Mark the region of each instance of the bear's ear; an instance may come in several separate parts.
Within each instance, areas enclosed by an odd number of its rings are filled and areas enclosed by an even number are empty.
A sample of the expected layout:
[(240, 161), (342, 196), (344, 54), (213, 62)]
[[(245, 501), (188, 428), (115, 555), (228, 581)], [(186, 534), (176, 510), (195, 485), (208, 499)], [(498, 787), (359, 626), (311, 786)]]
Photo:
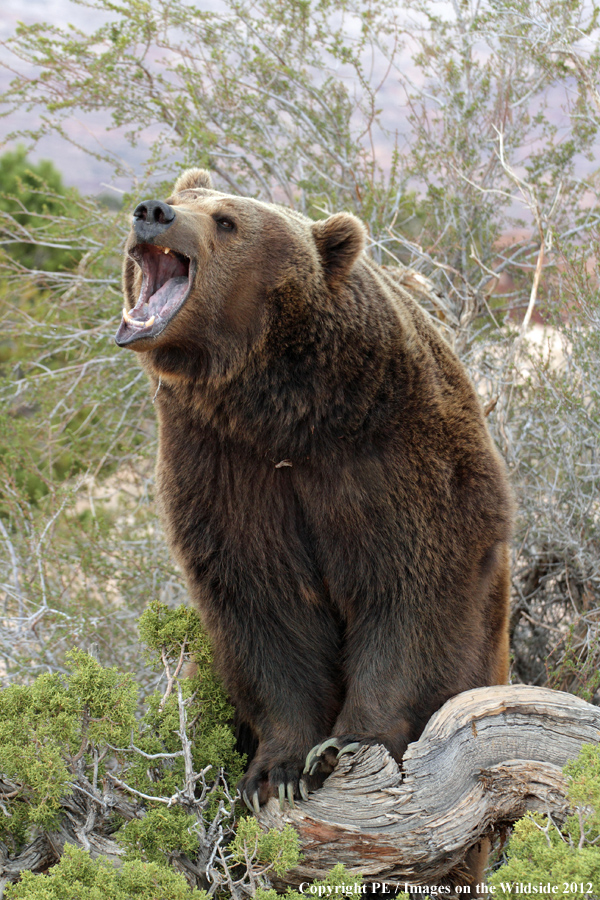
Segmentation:
[(362, 223), (354, 216), (348, 213), (337, 213), (324, 220), (313, 223), (312, 230), (315, 242), (322, 261), (327, 283), (331, 287), (343, 279), (349, 272), (357, 257), (365, 247), (366, 231)]
[(203, 169), (193, 168), (185, 171), (177, 180), (174, 186), (173, 192), (178, 193), (187, 190), (197, 188), (213, 189), (213, 184), (211, 176), (209, 172)]

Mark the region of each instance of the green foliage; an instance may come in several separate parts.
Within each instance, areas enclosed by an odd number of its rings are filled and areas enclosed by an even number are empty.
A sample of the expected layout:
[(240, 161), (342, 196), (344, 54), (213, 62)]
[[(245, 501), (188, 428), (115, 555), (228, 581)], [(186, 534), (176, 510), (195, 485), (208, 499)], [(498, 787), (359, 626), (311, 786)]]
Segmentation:
[(81, 259), (81, 251), (76, 247), (69, 247), (62, 222), (72, 216), (79, 194), (75, 189), (66, 190), (60, 172), (50, 160), (42, 160), (36, 164), (28, 160), (25, 147), (20, 145), (15, 150), (4, 153), (0, 158), (0, 245), (19, 263), (29, 268), (51, 271), (71, 268)]
[(162, 655), (172, 664), (177, 664), (182, 651), (190, 653), (200, 661), (211, 663), (211, 653), (207, 638), (198, 615), (191, 607), (183, 606), (173, 609), (157, 601), (152, 601), (138, 621), (139, 634), (156, 666), (160, 665)]
[(238, 863), (243, 864), (249, 859), (253, 859), (266, 868), (272, 868), (275, 873), (280, 876), (297, 864), (300, 858), (297, 833), (288, 823), (281, 832), (274, 829), (264, 832), (255, 818), (251, 817), (245, 817), (238, 820), (236, 835), (231, 846), (232, 855)]
[(7, 798), (5, 812), (0, 828), (3, 839), (14, 846), (22, 842), (31, 827), (37, 825), (47, 829), (56, 826), (61, 800), (73, 790), (71, 785), (79, 759), (104, 756), (107, 744), (128, 742), (135, 723), (134, 712), (137, 700), (137, 689), (130, 676), (118, 672), (115, 668), (103, 669), (94, 658), (75, 649), (68, 656), (73, 668), (71, 675), (48, 674), (39, 676), (30, 686), (11, 685), (0, 693), (0, 772), (14, 784), (13, 795)]
[[(181, 696), (191, 722), (189, 732), (192, 743), (192, 757), (195, 771), (201, 771), (208, 767), (211, 771), (209, 778), (217, 774), (220, 768), (224, 768), (233, 784), (242, 776), (244, 762), (235, 749), (235, 737), (228, 722), (215, 723), (210, 705), (199, 703), (193, 680), (184, 680), (180, 686)], [(181, 749), (180, 736), (180, 715), (177, 695), (172, 693), (161, 708), (161, 696), (157, 693), (148, 697), (148, 707), (141, 720), (137, 746), (147, 754), (175, 753)], [(128, 769), (128, 779), (132, 786), (141, 791), (161, 796), (170, 796), (182, 782), (185, 764), (183, 758), (154, 763), (150, 769), (143, 757), (132, 754)], [(212, 799), (217, 804), (221, 795), (218, 791)]]
[(583, 842), (591, 845), (600, 843), (600, 746), (585, 744), (582, 749), (578, 759), (570, 762), (565, 766), (564, 771), (569, 780), (568, 796), (572, 806), (576, 807), (579, 812), (567, 821), (565, 828), (570, 837), (572, 842), (578, 846)]
[[(192, 753), (195, 770), (200, 772), (208, 766), (215, 772), (222, 768), (226, 769), (230, 780), (235, 783), (243, 774), (244, 760), (235, 750), (235, 737), (232, 730), (233, 709), (214, 670), (210, 645), (197, 613), (187, 605), (172, 609), (154, 600), (139, 620), (140, 636), (154, 658), (155, 664), (164, 664), (173, 677), (178, 670), (180, 676), (185, 660), (194, 660), (194, 674), (178, 681), (178, 690), (187, 707), (192, 745)], [(180, 713), (178, 695), (174, 692), (165, 698), (158, 690), (147, 698), (147, 708), (141, 722), (140, 748), (150, 754), (165, 751), (174, 751), (179, 748)], [(159, 789), (167, 794), (175, 790), (182, 777), (184, 762), (179, 760), (164, 766), (157, 765), (152, 771), (152, 786), (148, 780), (147, 766), (141, 758), (132, 764), (130, 777), (139, 790)], [(216, 803), (221, 795), (217, 792), (212, 800)]]
[(72, 665), (72, 671), (66, 680), (64, 692), (77, 712), (82, 714), (81, 726), (76, 730), (76, 744), (71, 748), (79, 753), (84, 744), (98, 746), (102, 743), (117, 745), (126, 741), (135, 725), (134, 713), (137, 701), (137, 687), (130, 675), (119, 672), (116, 667), (105, 668), (93, 657), (79, 650), (72, 650), (67, 655), (67, 661)]
[[(355, 886), (363, 884), (360, 876), (351, 875), (342, 864), (337, 864), (324, 879), (313, 882), (319, 886), (334, 888), (334, 895), (336, 887), (346, 889), (350, 894)], [(402, 893), (397, 896), (402, 896)], [(339, 893), (343, 893), (341, 890)]]
[[(66, 655), (72, 670), (67, 676), (54, 673), (41, 675), (30, 685), (10, 685), (0, 693), (0, 771), (9, 783), (1, 834), (15, 848), (21, 845), (35, 825), (48, 830), (57, 826), (64, 799), (71, 794), (78, 774), (90, 774), (92, 792), (102, 777), (109, 748), (116, 748), (123, 774), (133, 789), (156, 797), (143, 819), (130, 821), (118, 835), (134, 857), (155, 862), (174, 852), (193, 854), (198, 848), (197, 819), (180, 808), (166, 809), (160, 798), (174, 796), (188, 777), (181, 742), (191, 742), (190, 759), (196, 772), (211, 772), (214, 779), (222, 768), (236, 781), (243, 771), (243, 761), (235, 751), (235, 740), (230, 724), (232, 711), (212, 669), (210, 652), (197, 615), (186, 608), (170, 610), (154, 602), (143, 618), (142, 632), (153, 644), (154, 660), (164, 659), (168, 677), (173, 679), (166, 694), (156, 692), (147, 699), (147, 710), (139, 721), (134, 715), (139, 694), (131, 676), (120, 673), (115, 667), (103, 668), (94, 657), (75, 649)], [(193, 646), (201, 651), (194, 678), (183, 678), (181, 670)], [(207, 815), (218, 806), (223, 792), (215, 786), (206, 805)], [(179, 671), (169, 669), (169, 661), (177, 660)], [(150, 766), (144, 753), (155, 757)]]
[(24, 872), (19, 883), (5, 887), (5, 896), (10, 900), (89, 900), (172, 900), (209, 900), (205, 891), (190, 888), (183, 876), (153, 862), (127, 861), (119, 868), (114, 868), (108, 861), (101, 858), (94, 860), (84, 851), (67, 844), (60, 862), (43, 875), (35, 875), (30, 872)]
[[(600, 855), (596, 846), (577, 848), (570, 845), (558, 829), (541, 814), (533, 814), (516, 823), (507, 851), (508, 861), (489, 878), (489, 884), (496, 889), (496, 896), (511, 896), (517, 884), (550, 884), (559, 895), (594, 896), (600, 891)], [(581, 890), (565, 888), (565, 882), (585, 885)]]
[[(362, 877), (349, 873), (342, 864), (337, 864), (324, 879), (312, 881), (312, 886), (317, 890), (309, 892), (301, 893), (288, 888), (285, 896), (286, 900), (306, 900), (306, 896), (327, 897), (350, 897), (365, 896), (360, 889), (363, 882)], [(255, 895), (255, 900), (276, 900), (280, 895), (274, 890), (259, 889)], [(398, 900), (409, 900), (408, 894), (404, 892), (399, 892), (394, 895)]]
[(495, 889), (496, 896), (510, 896), (517, 885), (542, 884), (555, 888), (554, 894), (560, 896), (598, 896), (600, 892), (600, 854), (598, 845), (600, 841), (600, 747), (585, 744), (578, 759), (568, 764), (564, 770), (569, 779), (568, 796), (575, 813), (568, 818), (563, 828), (559, 829), (550, 819), (537, 813), (525, 817), (516, 824), (506, 849), (507, 861), (489, 878), (489, 885)]
[[(166, 684), (162, 694), (157, 691), (148, 698), (146, 712), (138, 719), (135, 715), (139, 692), (130, 675), (122, 675), (115, 667), (103, 668), (95, 658), (78, 649), (66, 654), (70, 674), (45, 673), (28, 685), (10, 685), (0, 693), (0, 801), (4, 813), (0, 835), (14, 854), (37, 836), (60, 828), (78, 842), (81, 832), (71, 824), (81, 817), (83, 830), (92, 822), (103, 842), (112, 841), (117, 854), (122, 846), (129, 864), (117, 875), (113, 869), (91, 861), (86, 855), (73, 857), (52, 870), (53, 882), (26, 877), (21, 890), (32, 891), (31, 896), (58, 896), (66, 884), (75, 896), (80, 887), (107, 891), (107, 896), (138, 895), (145, 878), (167, 892), (164, 896), (178, 897), (182, 887), (172, 880), (171, 862), (182, 859), (196, 860), (206, 849), (207, 829), (224, 839), (234, 827), (234, 805), (223, 770), (231, 780), (241, 776), (243, 761), (235, 751), (235, 739), (229, 723), (232, 711), (213, 673), (211, 654), (197, 615), (186, 608), (172, 610), (153, 602), (143, 618), (140, 629), (149, 642), (149, 664), (162, 663)], [(295, 835), (286, 833), (278, 841), (273, 834), (261, 841), (261, 854), (273, 859), (278, 873), (293, 854)], [(193, 678), (183, 678), (183, 669), (195, 648), (198, 660)]]
[(166, 808), (163, 804), (159, 807), (150, 808), (143, 819), (133, 819), (117, 833), (118, 842), (127, 850), (127, 858), (138, 859), (147, 862), (154, 862), (164, 865), (168, 860), (170, 854), (184, 854), (192, 858), (199, 848), (199, 839), (196, 817), (188, 814), (180, 808)]

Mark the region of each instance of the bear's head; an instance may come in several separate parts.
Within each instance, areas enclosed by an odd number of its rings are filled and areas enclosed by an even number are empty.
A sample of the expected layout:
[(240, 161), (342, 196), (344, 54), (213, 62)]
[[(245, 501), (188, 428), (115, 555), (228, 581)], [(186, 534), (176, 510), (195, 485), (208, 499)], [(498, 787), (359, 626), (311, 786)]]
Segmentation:
[(195, 375), (208, 369), (225, 374), (265, 337), (285, 303), (284, 317), (310, 314), (310, 308), (325, 297), (331, 303), (346, 281), (365, 243), (365, 227), (353, 216), (342, 212), (316, 223), (286, 208), (214, 190), (209, 172), (192, 168), (179, 177), (167, 202), (152, 200), (142, 202), (134, 209), (132, 230), (126, 243), (123, 273), (124, 300), (123, 318), (115, 338), (118, 345), (142, 352), (157, 374)]

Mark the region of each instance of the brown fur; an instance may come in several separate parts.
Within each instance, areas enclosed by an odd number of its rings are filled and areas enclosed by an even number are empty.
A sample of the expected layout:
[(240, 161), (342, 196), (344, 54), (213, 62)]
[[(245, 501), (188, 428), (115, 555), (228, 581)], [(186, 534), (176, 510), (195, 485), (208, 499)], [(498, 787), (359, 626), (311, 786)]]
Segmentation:
[[(480, 404), (460, 362), (407, 291), (363, 254), (365, 230), (355, 217), (342, 213), (316, 223), (283, 208), (213, 191), (207, 172), (192, 170), (180, 177), (168, 202), (176, 213), (175, 222), (153, 242), (198, 260), (192, 294), (161, 336), (133, 343), (153, 384), (160, 428), (157, 491), (166, 533), (215, 646), (217, 665), (240, 715), (258, 738), (258, 749), (241, 786), (264, 801), (288, 780), (296, 787), (309, 748), (331, 735), (385, 743), (398, 761), (432, 715), (448, 698), (468, 688), (505, 682), (507, 675), (508, 548), (512, 511), (505, 471), (487, 431)], [(135, 304), (141, 281), (136, 265), (126, 256), (123, 285), (128, 309)], [(225, 215), (236, 227), (226, 232), (217, 223)]]

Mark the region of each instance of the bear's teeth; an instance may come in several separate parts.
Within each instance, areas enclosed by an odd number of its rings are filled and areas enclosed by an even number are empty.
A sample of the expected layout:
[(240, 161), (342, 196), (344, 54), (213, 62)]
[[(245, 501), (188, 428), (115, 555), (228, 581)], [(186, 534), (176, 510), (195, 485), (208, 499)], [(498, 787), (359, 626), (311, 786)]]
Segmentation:
[(171, 252), (169, 248), (164, 248), (163, 252), (165, 255), (170, 253)]
[(126, 308), (123, 308), (123, 317), (124, 319), (128, 324), (137, 325), (139, 324), (139, 322), (131, 316)]
[(130, 314), (126, 308), (123, 308), (123, 317), (126, 322), (131, 325), (137, 326), (137, 327), (141, 326), (147, 328), (152, 326), (157, 316), (154, 315), (146, 321), (142, 321), (138, 319), (133, 318)]

